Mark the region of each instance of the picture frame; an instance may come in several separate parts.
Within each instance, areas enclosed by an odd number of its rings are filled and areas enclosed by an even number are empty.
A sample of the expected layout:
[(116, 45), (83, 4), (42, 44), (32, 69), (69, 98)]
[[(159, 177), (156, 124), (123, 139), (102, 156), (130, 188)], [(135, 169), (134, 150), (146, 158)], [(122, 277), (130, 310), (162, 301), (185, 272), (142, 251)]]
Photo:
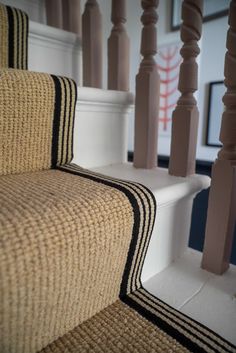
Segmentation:
[(222, 114), (224, 110), (224, 105), (222, 101), (222, 98), (226, 90), (226, 88), (223, 81), (214, 81), (209, 83), (209, 93), (208, 102), (207, 119), (206, 142), (206, 146), (217, 147), (221, 147), (222, 145), (219, 140), (220, 128), (221, 126)]
[[(207, 22), (227, 15), (229, 10), (230, 0), (204, 0), (203, 18), (203, 22)], [(170, 25), (171, 31), (175, 31), (179, 29), (182, 21), (181, 16), (182, 0), (172, 0), (171, 3), (171, 21)]]

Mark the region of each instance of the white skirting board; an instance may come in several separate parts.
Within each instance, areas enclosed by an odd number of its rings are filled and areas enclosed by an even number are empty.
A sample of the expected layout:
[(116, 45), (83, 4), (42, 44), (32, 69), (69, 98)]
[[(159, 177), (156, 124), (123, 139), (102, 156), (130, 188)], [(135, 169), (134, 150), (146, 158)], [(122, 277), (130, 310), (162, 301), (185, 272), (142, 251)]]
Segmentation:
[(69, 77), (74, 79), (79, 86), (82, 82), (82, 55), (81, 40), (73, 33), (58, 29), (39, 23), (30, 21), (29, 26), (29, 70), (33, 71), (37, 71)]
[(131, 93), (83, 87), (78, 87), (78, 98), (76, 108), (74, 136), (74, 157), (73, 162), (85, 168), (97, 167), (110, 164), (127, 162), (128, 126), (128, 119), (134, 108), (133, 103), (134, 98)]

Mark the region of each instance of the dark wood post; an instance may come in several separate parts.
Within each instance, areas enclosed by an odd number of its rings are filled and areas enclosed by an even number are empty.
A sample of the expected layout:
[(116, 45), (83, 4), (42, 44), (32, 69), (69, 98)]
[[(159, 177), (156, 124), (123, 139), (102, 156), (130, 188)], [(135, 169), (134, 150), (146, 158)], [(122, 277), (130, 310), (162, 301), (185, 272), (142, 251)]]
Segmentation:
[(46, 13), (47, 25), (58, 28), (63, 28), (62, 11), (62, 5), (61, 0), (45, 0)]
[(183, 58), (183, 61), (180, 67), (179, 85), (178, 87), (181, 94), (176, 107), (172, 115), (172, 126), (171, 147), (169, 167), (169, 174), (184, 177), (195, 173), (195, 165), (198, 127), (199, 113), (196, 100), (193, 95), (198, 86), (198, 67), (196, 59), (200, 51), (197, 41), (198, 42), (201, 36), (202, 24), (202, 18), (203, 0), (184, 0), (182, 4), (182, 18), (183, 22), (181, 26), (181, 39), (184, 43), (180, 52)]
[(218, 154), (218, 158), (214, 164), (212, 171), (212, 179), (209, 198), (207, 221), (202, 263), (202, 267), (209, 271), (220, 275), (228, 269), (232, 246), (236, 214), (236, 0), (232, 0), (230, 5), (229, 20), (229, 28), (227, 38), (227, 52), (225, 58), (225, 83), (227, 90), (223, 98), (225, 106), (225, 110), (222, 117), (222, 122), (220, 136), (220, 140), (223, 146)]
[(63, 29), (72, 32), (76, 33), (79, 36), (81, 36), (81, 25), (80, 4), (80, 0), (62, 0), (63, 23)]
[(156, 10), (160, 0), (142, 0), (142, 7), (144, 11), (141, 20), (143, 24), (141, 47), (141, 53), (143, 57), (140, 67), (139, 72), (136, 77), (136, 88), (135, 111), (135, 130), (134, 153), (134, 166), (137, 168), (145, 168), (147, 169), (156, 167), (157, 163), (157, 147), (158, 125), (159, 102), (160, 88), (160, 77), (157, 70), (157, 66), (154, 57), (157, 52), (157, 34), (156, 25), (158, 18), (157, 12)]
[(112, 0), (112, 9), (111, 18), (113, 25), (112, 29), (111, 34), (108, 40), (108, 89), (115, 90), (129, 91), (129, 39), (126, 32), (124, 24), (126, 21), (126, 0)]
[(82, 16), (82, 36), (83, 58), (83, 85), (89, 87), (102, 88), (102, 17), (99, 8), (99, 6), (96, 0), (87, 0), (85, 7), (85, 10)]

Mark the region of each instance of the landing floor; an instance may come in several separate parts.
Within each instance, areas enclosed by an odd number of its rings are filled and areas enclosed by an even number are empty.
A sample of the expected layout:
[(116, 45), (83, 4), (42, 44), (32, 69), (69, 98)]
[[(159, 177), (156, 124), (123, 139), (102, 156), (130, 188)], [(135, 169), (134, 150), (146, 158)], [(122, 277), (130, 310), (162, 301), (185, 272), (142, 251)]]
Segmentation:
[(189, 248), (182, 258), (175, 261), (167, 268), (144, 283), (144, 287), (152, 293), (170, 305), (200, 322), (216, 332), (231, 342), (236, 345), (236, 266), (231, 265), (230, 269), (223, 276), (218, 276), (207, 272), (200, 268), (201, 258), (201, 253)]

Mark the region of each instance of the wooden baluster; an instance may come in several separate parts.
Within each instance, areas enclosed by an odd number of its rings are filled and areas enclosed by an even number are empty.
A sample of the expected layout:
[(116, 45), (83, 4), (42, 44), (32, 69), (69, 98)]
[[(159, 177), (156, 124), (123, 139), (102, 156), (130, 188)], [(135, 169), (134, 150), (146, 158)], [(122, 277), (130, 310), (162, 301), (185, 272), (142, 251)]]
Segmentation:
[(83, 58), (83, 85), (89, 87), (102, 88), (102, 17), (99, 8), (99, 6), (96, 0), (87, 0), (85, 7), (85, 10), (82, 16), (82, 36)]
[(58, 28), (63, 28), (62, 11), (62, 5), (61, 0), (47, 0), (45, 1), (46, 13), (47, 25)]
[(114, 25), (112, 29), (111, 34), (108, 40), (108, 89), (115, 90), (129, 91), (129, 39), (126, 32), (124, 24), (126, 21), (126, 0), (112, 0), (112, 11), (111, 18), (113, 25)]
[(138, 168), (145, 168), (147, 169), (156, 167), (157, 163), (157, 143), (158, 121), (160, 86), (160, 77), (157, 70), (157, 66), (154, 57), (157, 52), (157, 36), (156, 25), (158, 18), (156, 10), (160, 0), (142, 0), (142, 7), (144, 11), (141, 20), (143, 24), (141, 47), (141, 54), (144, 56), (140, 66), (139, 72), (136, 77), (136, 89), (135, 112), (135, 130), (134, 153), (134, 166)]
[(76, 33), (79, 36), (81, 36), (81, 27), (80, 4), (80, 0), (62, 0), (63, 23), (63, 28), (64, 30)]
[(196, 62), (196, 58), (200, 52), (199, 47), (197, 43), (201, 36), (202, 24), (202, 16), (203, 0), (184, 0), (182, 4), (182, 18), (183, 22), (181, 26), (181, 38), (184, 44), (180, 52), (183, 58), (183, 61), (180, 67), (179, 85), (178, 87), (181, 94), (176, 107), (172, 115), (172, 126), (171, 147), (169, 167), (169, 174), (184, 177), (195, 173), (195, 164), (197, 140), (199, 113), (196, 100), (193, 95), (198, 86), (198, 66)]
[(225, 58), (225, 83), (227, 90), (223, 98), (225, 106), (225, 110), (222, 117), (222, 122), (220, 136), (220, 140), (223, 146), (218, 154), (218, 158), (213, 165), (212, 174), (212, 179), (209, 198), (207, 221), (204, 247), (202, 263), (202, 267), (207, 270), (220, 275), (228, 269), (232, 246), (236, 214), (236, 0), (232, 0), (230, 5), (229, 22), (229, 28), (227, 38), (227, 52)]

